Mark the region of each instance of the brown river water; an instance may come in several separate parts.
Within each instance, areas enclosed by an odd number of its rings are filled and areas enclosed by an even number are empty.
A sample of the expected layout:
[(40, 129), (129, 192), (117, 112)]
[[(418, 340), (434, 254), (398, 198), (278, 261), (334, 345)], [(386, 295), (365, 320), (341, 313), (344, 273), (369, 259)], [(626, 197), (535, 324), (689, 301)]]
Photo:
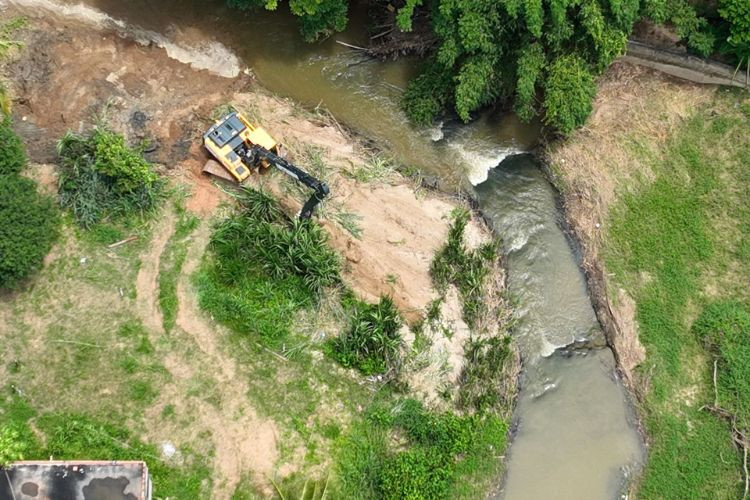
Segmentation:
[[(285, 12), (240, 12), (227, 8), (221, 0), (84, 0), (0, 0), (0, 5), (8, 3), (120, 29), (164, 47), (172, 57), (229, 77), (249, 68), (268, 90), (312, 107), (323, 105), (336, 119), (369, 138), (398, 161), (439, 177), (448, 189), (474, 189), (482, 209), (501, 238), (507, 254), (510, 290), (517, 304), (515, 336), (525, 361), (520, 394), (514, 417), (514, 437), (508, 453), (506, 472), (492, 498), (515, 499), (602, 499), (623, 498), (645, 455), (627, 396), (616, 374), (614, 359), (593, 312), (575, 251), (565, 234), (555, 192), (530, 154), (518, 154), (535, 146), (539, 124), (524, 125), (511, 113), (485, 112), (469, 125), (448, 121), (430, 128), (414, 129), (397, 106), (404, 87), (419, 63), (409, 58), (388, 62), (372, 61), (361, 52), (338, 44), (337, 40), (364, 46), (365, 12), (353, 12), (350, 29), (321, 43), (307, 44), (298, 36), (296, 20)], [(574, 344), (588, 348), (565, 349)]]

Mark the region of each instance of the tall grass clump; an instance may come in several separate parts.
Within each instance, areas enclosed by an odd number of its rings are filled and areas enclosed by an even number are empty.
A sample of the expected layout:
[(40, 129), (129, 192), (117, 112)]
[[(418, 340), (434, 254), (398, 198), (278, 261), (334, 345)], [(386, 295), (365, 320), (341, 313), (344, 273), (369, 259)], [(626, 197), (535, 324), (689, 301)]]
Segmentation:
[(464, 243), (464, 232), (471, 215), (467, 210), (458, 208), (451, 213), (452, 221), (449, 231), (447, 242), (435, 255), (430, 268), (430, 273), (434, 284), (438, 291), (444, 294), (448, 286), (452, 284), (458, 288), (463, 304), (463, 318), (470, 327), (475, 326), (479, 318), (485, 310), (484, 295), (484, 285), (492, 264), (495, 260), (497, 255), (496, 244), (488, 243), (472, 251), (468, 250)]
[(164, 196), (165, 183), (143, 157), (141, 151), (127, 146), (123, 136), (99, 125), (86, 135), (67, 132), (58, 143), (58, 153), (60, 162), (59, 193), (61, 205), (71, 210), (76, 221), (84, 228), (90, 228), (98, 223), (135, 216), (142, 217), (154, 211)]
[(505, 448), (507, 424), (496, 416), (462, 416), (429, 410), (416, 400), (408, 399), (385, 404), (375, 403), (366, 413), (363, 419), (355, 424), (344, 441), (337, 463), (338, 486), (342, 498), (425, 499), (456, 498), (477, 498), (483, 495), (487, 480), (497, 472), (497, 453)]
[(216, 226), (209, 245), (210, 254), (198, 278), (200, 305), (234, 330), (243, 334), (256, 334), (267, 344), (276, 345), (287, 335), (295, 314), (299, 309), (315, 305), (323, 289), (340, 283), (340, 263), (338, 257), (329, 246), (327, 234), (314, 221), (293, 219), (284, 214), (274, 199), (264, 192), (245, 188), (238, 196), (239, 209)]
[(475, 338), (469, 340), (464, 347), (466, 362), (461, 372), (459, 380), (458, 405), (463, 409), (480, 413), (494, 411), (504, 414), (509, 413), (515, 393), (516, 383), (513, 373), (516, 365), (510, 343), (512, 339), (508, 336), (501, 337)]
[(370, 304), (360, 301), (355, 301), (348, 330), (331, 341), (331, 355), (344, 366), (357, 368), (365, 375), (380, 374), (399, 367), (399, 355), (402, 339), (399, 330), (402, 324), (399, 312), (390, 296), (382, 296), (377, 304)]

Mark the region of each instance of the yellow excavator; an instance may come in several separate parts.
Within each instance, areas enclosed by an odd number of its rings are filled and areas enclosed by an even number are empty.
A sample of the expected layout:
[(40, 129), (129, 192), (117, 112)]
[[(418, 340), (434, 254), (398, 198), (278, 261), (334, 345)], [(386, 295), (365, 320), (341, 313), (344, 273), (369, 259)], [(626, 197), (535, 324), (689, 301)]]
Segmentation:
[(204, 135), (204, 145), (211, 154), (238, 183), (243, 183), (254, 171), (267, 169), (273, 166), (314, 191), (303, 207), (299, 215), (300, 219), (310, 219), (316, 206), (330, 193), (328, 185), (289, 162), (280, 156), (280, 145), (263, 128), (251, 124), (243, 114), (235, 111), (226, 115), (214, 123)]

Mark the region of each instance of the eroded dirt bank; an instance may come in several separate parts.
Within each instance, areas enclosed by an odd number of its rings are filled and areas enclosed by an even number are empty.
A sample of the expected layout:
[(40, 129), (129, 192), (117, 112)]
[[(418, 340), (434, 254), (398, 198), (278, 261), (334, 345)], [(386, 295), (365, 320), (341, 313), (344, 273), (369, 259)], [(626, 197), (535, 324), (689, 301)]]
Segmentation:
[[(174, 338), (188, 346), (167, 353), (163, 361), (169, 377), (146, 417), (160, 425), (149, 425), (145, 437), (153, 442), (200, 441), (210, 435), (214, 496), (227, 499), (246, 475), (265, 493), (270, 494), (269, 477), (294, 473), (294, 457), (283, 453), (283, 433), (272, 419), (258, 412), (249, 394), (246, 371), (217, 339), (224, 331), (199, 310), (189, 274), (197, 269), (209, 238), (211, 221), (229, 198), (223, 187), (200, 173), (208, 157), (201, 144), (201, 135), (221, 110), (231, 104), (259, 122), (284, 145), (288, 158), (328, 182), (333, 194), (321, 210), (321, 222), (330, 234), (332, 246), (345, 260), (343, 279), (363, 298), (372, 301), (388, 293), (409, 322), (420, 318), (436, 296), (428, 271), (434, 254), (446, 241), (452, 211), (461, 204), (452, 198), (423, 190), (362, 145), (325, 113), (311, 113), (258, 87), (249, 72), (236, 77), (220, 76), (175, 60), (161, 47), (134, 40), (124, 27), (121, 31), (38, 11), (6, 9), (1, 16), (25, 15), (30, 18), (29, 26), (17, 34), (25, 46), (4, 69), (14, 94), (14, 125), (28, 147), (31, 163), (28, 173), (53, 190), (56, 183), (54, 169), (56, 141), (67, 131), (84, 131), (101, 119), (135, 143), (143, 141), (147, 157), (176, 186), (187, 186), (186, 208), (203, 219), (191, 238), (185, 266), (176, 286), (179, 303)], [(453, 290), (442, 305), (442, 315), (455, 333), (438, 340), (419, 365), (428, 367), (412, 379), (414, 395), (439, 405), (439, 390), (456, 386), (464, 359), (463, 344), (472, 333), (461, 318), (461, 304)], [(155, 223), (153, 244), (140, 253), (132, 309), (157, 341), (163, 330), (157, 291), (160, 261), (176, 222), (168, 213)], [(254, 181), (275, 192), (293, 212), (308, 195), (278, 173)], [(493, 237), (478, 218), (472, 218), (466, 230), (467, 247), (474, 248)], [(492, 298), (505, 307), (503, 269), (499, 265), (492, 269)], [(197, 380), (208, 379), (215, 397), (209, 402), (190, 398)], [(192, 415), (192, 425), (163, 422), (166, 411)], [(33, 333), (41, 341), (54, 319), (44, 317)], [(122, 289), (112, 301), (124, 300)], [(508, 319), (492, 317), (489, 322)]]

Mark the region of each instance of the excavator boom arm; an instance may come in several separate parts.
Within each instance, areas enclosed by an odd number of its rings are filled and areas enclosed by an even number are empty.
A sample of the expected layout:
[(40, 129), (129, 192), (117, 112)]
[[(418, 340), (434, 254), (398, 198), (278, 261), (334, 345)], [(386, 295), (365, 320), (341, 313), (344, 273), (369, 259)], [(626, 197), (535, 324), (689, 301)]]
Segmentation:
[(256, 165), (260, 160), (265, 160), (283, 172), (314, 191), (312, 195), (303, 206), (299, 216), (302, 219), (309, 219), (312, 215), (316, 206), (330, 194), (330, 190), (327, 184), (285, 160), (285, 159), (259, 145), (253, 145), (248, 151), (245, 156), (251, 165)]

